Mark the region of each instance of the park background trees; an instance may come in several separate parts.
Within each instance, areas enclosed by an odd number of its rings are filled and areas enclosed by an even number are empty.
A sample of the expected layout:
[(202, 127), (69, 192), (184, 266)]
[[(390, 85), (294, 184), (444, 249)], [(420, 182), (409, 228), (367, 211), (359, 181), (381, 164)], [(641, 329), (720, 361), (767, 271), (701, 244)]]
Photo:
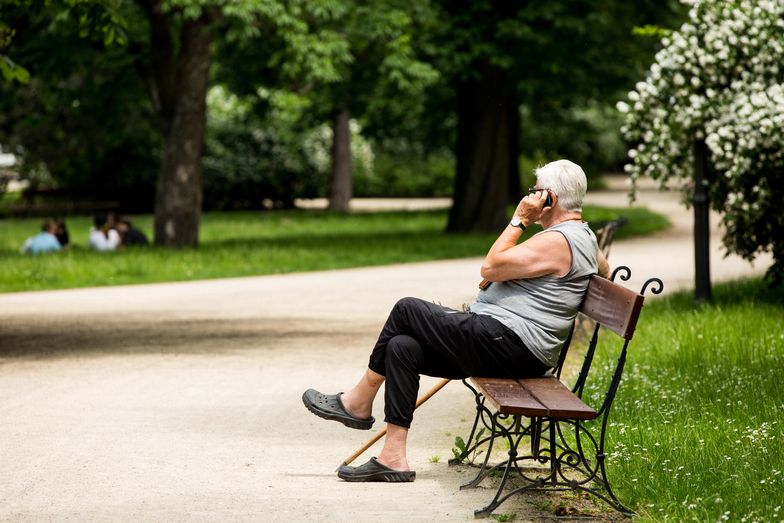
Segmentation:
[[(410, 195), (453, 194), (455, 201), (448, 227), (450, 231), (494, 231), (507, 220), (506, 205), (520, 196), (522, 179), (538, 161), (566, 155), (585, 165), (590, 177), (621, 163), (621, 142), (611, 104), (646, 69), (656, 42), (633, 34), (634, 27), (650, 23), (668, 25), (680, 15), (675, 2), (530, 2), (522, 6), (499, 2), (335, 2), (323, 5), (306, 2), (194, 2), (187, 0), (141, 0), (116, 4), (123, 44), (110, 46), (62, 24), (62, 13), (43, 3), (34, 15), (24, 11), (10, 22), (17, 34), (3, 52), (31, 70), (30, 88), (12, 81), (1, 86), (3, 101), (0, 142), (22, 157), (22, 174), (30, 180), (118, 199), (125, 209), (155, 208), (157, 244), (196, 246), (202, 206), (232, 208), (292, 205), (296, 196), (330, 195), (334, 209), (344, 209), (353, 185), (363, 194)], [(100, 12), (106, 2), (80, 2)], [(42, 57), (41, 48), (56, 50)]]
[[(633, 28), (648, 23), (669, 23), (679, 15), (677, 4), (665, 2), (548, 2), (540, 1), (521, 3), (486, 0), (441, 3), (443, 23), (435, 29), (436, 62), (450, 85), (456, 108), (456, 173), (453, 205), (447, 229), (454, 232), (486, 232), (498, 230), (508, 219), (506, 204), (517, 200), (521, 193), (518, 161), (521, 149), (531, 156), (567, 156), (586, 167), (589, 176), (597, 178), (613, 161), (598, 162), (593, 129), (580, 128), (579, 110), (607, 104), (641, 72), (653, 50), (652, 41), (633, 37)], [(593, 114), (600, 122), (608, 113), (598, 111)], [(580, 142), (589, 142), (587, 148), (573, 147)]]

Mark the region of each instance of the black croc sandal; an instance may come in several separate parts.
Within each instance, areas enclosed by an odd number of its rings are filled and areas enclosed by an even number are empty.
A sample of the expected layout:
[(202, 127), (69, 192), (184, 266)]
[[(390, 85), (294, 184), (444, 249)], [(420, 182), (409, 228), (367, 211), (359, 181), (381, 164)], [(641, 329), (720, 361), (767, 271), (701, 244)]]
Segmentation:
[(347, 412), (340, 399), (341, 393), (333, 395), (325, 395), (313, 389), (308, 389), (302, 396), (303, 403), (310, 412), (324, 419), (339, 421), (347, 427), (362, 430), (370, 430), (376, 420), (372, 417), (365, 419), (356, 418)]
[(416, 477), (416, 471), (400, 471), (392, 469), (380, 463), (373, 457), (366, 463), (358, 467), (344, 466), (340, 467), (337, 474), (339, 478), (349, 482), (413, 482)]

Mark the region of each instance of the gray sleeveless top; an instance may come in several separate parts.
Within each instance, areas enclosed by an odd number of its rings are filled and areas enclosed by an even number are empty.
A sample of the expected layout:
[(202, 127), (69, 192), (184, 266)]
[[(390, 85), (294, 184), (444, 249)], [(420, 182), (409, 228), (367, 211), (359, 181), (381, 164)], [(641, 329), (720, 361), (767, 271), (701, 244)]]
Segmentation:
[(557, 231), (566, 238), (572, 253), (572, 266), (564, 277), (550, 276), (495, 282), (486, 290), (479, 292), (475, 301), (470, 306), (471, 312), (490, 316), (498, 320), (514, 332), (537, 358), (547, 365), (555, 366), (588, 285), (590, 276), (597, 273), (598, 267), (596, 256), (597, 244), (594, 234), (584, 222), (567, 221), (554, 225), (539, 233)]

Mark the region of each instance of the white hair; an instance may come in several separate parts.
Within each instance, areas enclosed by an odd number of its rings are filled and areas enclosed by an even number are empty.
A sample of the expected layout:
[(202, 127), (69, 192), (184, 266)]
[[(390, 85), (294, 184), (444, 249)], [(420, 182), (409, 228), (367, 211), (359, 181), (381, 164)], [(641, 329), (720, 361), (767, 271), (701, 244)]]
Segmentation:
[(537, 168), (535, 171), (538, 187), (544, 189), (549, 189), (558, 196), (558, 202), (560, 207), (567, 211), (581, 211), (583, 199), (587, 190), (587, 181), (585, 173), (580, 166), (568, 160), (561, 159)]

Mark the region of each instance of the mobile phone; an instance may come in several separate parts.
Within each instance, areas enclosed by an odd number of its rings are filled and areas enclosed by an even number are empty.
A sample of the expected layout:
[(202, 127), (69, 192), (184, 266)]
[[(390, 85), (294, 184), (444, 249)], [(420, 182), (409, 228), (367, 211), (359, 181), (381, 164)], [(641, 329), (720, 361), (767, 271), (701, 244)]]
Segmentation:
[(548, 207), (553, 205), (553, 200), (549, 190), (545, 189), (543, 189), (529, 188), (528, 190), (529, 194), (535, 194), (541, 191), (545, 191), (547, 195), (545, 201), (544, 207)]

